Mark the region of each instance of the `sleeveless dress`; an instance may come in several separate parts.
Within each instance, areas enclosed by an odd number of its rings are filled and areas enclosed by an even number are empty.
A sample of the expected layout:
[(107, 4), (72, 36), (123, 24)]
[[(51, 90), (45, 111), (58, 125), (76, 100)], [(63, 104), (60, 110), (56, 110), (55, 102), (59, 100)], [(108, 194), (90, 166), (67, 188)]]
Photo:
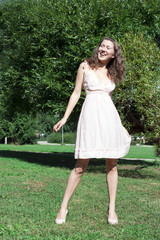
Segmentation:
[(82, 108), (78, 122), (76, 139), (75, 150), (75, 159), (100, 158), (120, 158), (124, 156), (128, 153), (130, 146), (131, 138), (126, 129), (122, 125), (119, 115), (111, 98), (110, 94), (115, 89), (115, 85), (112, 81), (105, 79), (106, 81), (101, 84), (99, 80), (93, 69), (91, 71), (88, 67), (85, 71), (83, 86), (86, 93), (86, 97), (84, 102)]

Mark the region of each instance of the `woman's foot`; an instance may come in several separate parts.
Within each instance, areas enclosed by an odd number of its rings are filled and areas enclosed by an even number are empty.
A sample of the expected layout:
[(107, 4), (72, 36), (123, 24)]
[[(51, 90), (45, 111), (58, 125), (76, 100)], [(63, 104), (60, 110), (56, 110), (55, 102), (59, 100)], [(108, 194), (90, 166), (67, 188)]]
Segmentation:
[(115, 211), (109, 211), (109, 208), (107, 211), (108, 219), (108, 223), (114, 225), (114, 224), (118, 224), (118, 219), (116, 214)]
[(56, 224), (61, 224), (65, 223), (67, 214), (68, 214), (68, 209), (63, 209), (61, 208), (58, 214), (57, 215), (56, 221), (55, 219)]

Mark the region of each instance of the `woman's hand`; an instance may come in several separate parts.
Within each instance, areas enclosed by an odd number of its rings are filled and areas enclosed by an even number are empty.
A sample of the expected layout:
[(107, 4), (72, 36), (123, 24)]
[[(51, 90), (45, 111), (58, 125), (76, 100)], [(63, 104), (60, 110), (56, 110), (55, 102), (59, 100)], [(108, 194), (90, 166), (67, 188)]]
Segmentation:
[(55, 124), (53, 128), (54, 132), (58, 132), (62, 126), (66, 123), (66, 121), (63, 117), (56, 125)]

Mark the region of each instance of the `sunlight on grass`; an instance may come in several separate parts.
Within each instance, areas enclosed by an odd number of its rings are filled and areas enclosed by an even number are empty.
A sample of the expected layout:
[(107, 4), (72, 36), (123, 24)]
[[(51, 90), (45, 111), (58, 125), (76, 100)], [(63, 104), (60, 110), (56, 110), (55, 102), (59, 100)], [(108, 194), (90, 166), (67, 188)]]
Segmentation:
[(153, 146), (141, 145), (143, 146), (131, 146), (130, 149), (129, 153), (124, 157), (128, 158), (137, 158), (152, 159), (156, 159), (156, 154), (155, 147)]
[[(51, 153), (56, 152), (65, 153), (69, 152), (70, 153), (74, 153), (74, 145), (34, 145), (8, 145), (0, 144), (0, 150), (8, 151), (6, 150), (13, 151), (20, 151), (39, 152), (46, 152)], [(155, 147), (153, 146), (133, 146), (131, 145), (129, 153), (124, 157), (129, 158), (152, 159), (156, 159), (156, 154)]]
[(92, 160), (78, 187), (69, 204), (69, 213), (66, 224), (61, 226), (55, 224), (54, 222), (61, 203), (66, 183), (72, 165), (69, 161), (66, 168), (53, 166), (42, 165), (34, 163), (35, 155), (28, 155), (33, 158), (33, 162), (29, 163), (26, 159), (8, 158), (0, 157), (1, 191), (0, 195), (1, 203), (0, 239), (4, 240), (9, 239), (24, 239), (32, 240), (36, 239), (65, 240), (76, 240), (87, 239), (91, 240), (118, 239), (144, 239), (148, 240), (148, 235), (150, 240), (159, 238), (159, 229), (158, 225), (159, 217), (159, 207), (160, 203), (159, 196), (159, 181), (160, 173), (158, 163), (142, 163), (138, 165), (128, 162), (130, 164), (119, 164), (119, 180), (117, 196), (117, 213), (119, 217), (119, 225), (115, 226), (111, 226), (107, 224), (107, 209), (108, 205), (107, 188), (105, 181), (105, 169), (104, 164), (96, 165), (94, 160)]

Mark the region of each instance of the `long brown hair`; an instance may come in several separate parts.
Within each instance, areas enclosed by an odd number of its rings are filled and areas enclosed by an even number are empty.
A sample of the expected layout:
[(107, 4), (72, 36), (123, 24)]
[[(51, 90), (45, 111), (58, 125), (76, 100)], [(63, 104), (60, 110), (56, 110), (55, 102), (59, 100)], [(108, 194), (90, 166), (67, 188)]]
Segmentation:
[(114, 83), (118, 83), (122, 80), (124, 79), (124, 60), (122, 54), (121, 49), (117, 42), (113, 39), (109, 37), (104, 37), (103, 39), (95, 49), (92, 56), (86, 60), (91, 68), (94, 69), (98, 68), (100, 65), (100, 63), (98, 59), (98, 51), (101, 44), (104, 40), (108, 40), (112, 42), (113, 42), (114, 46), (115, 58), (112, 58), (106, 66), (106, 67), (108, 71), (107, 75), (109, 76)]

